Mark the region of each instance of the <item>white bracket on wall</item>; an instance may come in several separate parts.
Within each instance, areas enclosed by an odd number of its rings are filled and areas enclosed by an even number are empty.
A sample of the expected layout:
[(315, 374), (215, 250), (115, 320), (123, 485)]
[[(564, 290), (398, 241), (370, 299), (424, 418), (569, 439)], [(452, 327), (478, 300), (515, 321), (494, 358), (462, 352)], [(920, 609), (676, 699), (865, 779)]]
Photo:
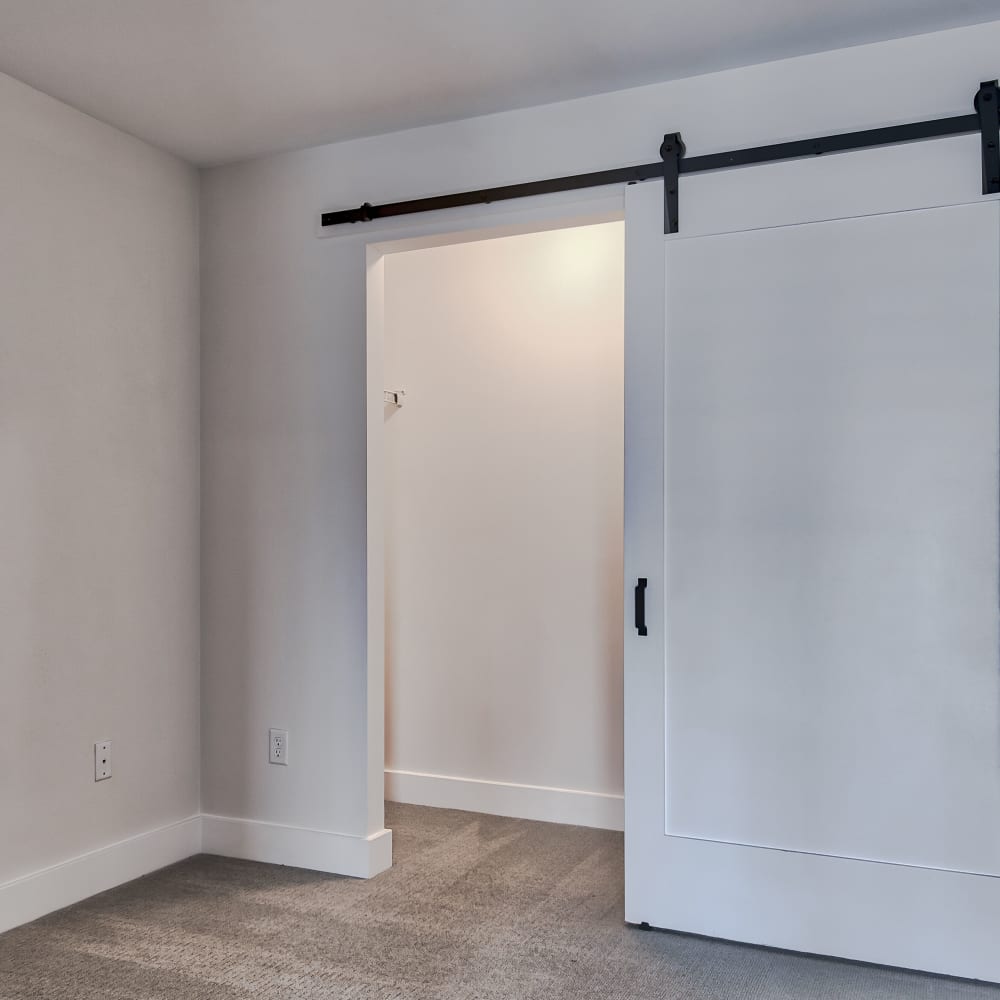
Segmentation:
[(384, 390), (384, 403), (395, 405), (397, 407), (402, 407), (405, 395), (405, 391), (401, 390)]

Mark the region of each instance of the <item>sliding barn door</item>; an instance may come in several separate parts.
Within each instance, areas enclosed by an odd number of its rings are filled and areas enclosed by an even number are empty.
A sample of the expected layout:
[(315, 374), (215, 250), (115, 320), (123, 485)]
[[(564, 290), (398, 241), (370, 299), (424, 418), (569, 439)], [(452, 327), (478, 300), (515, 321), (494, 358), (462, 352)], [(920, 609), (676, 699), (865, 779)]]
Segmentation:
[(1000, 220), (996, 201), (684, 238), (662, 236), (662, 186), (647, 184), (628, 188), (626, 585), (645, 579), (645, 637), (631, 627), (626, 638), (626, 917), (631, 923), (1000, 981), (1000, 685), (998, 681), (998, 335), (1000, 331)]

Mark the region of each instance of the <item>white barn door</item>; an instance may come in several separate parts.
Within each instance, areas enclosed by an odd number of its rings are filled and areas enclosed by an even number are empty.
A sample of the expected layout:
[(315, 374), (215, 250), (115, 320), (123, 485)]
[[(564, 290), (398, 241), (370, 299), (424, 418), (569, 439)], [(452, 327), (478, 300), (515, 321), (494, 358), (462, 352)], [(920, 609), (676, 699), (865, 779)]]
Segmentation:
[(626, 629), (626, 920), (661, 928), (1000, 981), (1000, 673), (998, 669), (998, 458), (1000, 446), (1000, 205), (990, 201), (694, 236), (663, 237), (661, 184), (631, 186), (627, 195), (626, 439), (626, 586), (646, 577), (647, 636)]

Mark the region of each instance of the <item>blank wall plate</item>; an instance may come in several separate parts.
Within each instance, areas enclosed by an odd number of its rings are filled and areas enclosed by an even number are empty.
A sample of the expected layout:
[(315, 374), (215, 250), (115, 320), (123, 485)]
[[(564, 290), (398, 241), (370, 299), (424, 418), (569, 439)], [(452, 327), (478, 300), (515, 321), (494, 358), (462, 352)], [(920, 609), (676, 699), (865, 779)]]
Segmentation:
[(283, 765), (287, 765), (288, 761), (288, 732), (285, 730), (275, 729), (271, 728), (269, 732), (269, 762), (272, 764)]
[(94, 744), (95, 781), (100, 781), (112, 778), (112, 741), (103, 741)]

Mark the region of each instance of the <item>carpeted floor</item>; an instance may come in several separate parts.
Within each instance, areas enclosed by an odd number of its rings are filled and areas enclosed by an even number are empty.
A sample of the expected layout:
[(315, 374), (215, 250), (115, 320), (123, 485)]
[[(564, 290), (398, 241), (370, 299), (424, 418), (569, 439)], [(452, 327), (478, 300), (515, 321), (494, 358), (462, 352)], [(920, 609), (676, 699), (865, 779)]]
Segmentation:
[(0, 937), (0, 996), (5, 1000), (108, 1000), (233, 1000), (252, 997), (273, 1000), (625, 1000), (801, 1000), (1000, 1000), (998, 988), (627, 928), (623, 924), (621, 834), (390, 804), (386, 823), (394, 830), (394, 869), (368, 882), (201, 855)]

